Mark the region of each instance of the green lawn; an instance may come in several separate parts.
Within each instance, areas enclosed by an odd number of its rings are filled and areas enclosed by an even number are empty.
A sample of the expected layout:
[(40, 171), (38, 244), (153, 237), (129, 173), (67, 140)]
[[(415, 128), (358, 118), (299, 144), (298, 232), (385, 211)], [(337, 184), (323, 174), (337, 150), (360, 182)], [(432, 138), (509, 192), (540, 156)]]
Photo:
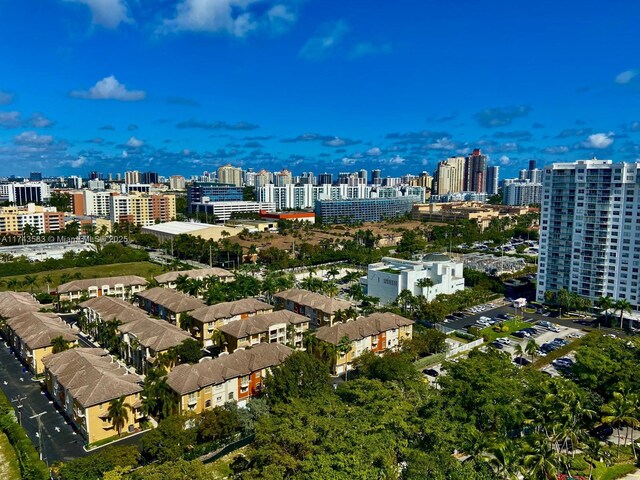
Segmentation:
[(593, 478), (597, 480), (614, 480), (626, 476), (627, 474), (635, 472), (637, 468), (634, 464), (620, 464), (609, 467), (601, 463), (597, 463), (597, 465), (593, 472)]
[[(73, 276), (79, 273), (85, 278), (94, 278), (127, 275), (137, 275), (149, 279), (163, 273), (163, 268), (159, 265), (149, 262), (133, 262), (131, 263), (124, 263), (74, 268), (65, 269), (48, 272), (44, 272), (30, 275), (37, 277), (38, 283), (34, 290), (37, 292), (47, 292), (47, 285), (44, 279), (47, 274), (50, 275), (53, 281), (50, 285), (52, 292), (61, 282), (61, 277), (65, 274)], [(14, 278), (22, 281), (26, 275), (18, 275), (14, 276), (2, 277), (4, 283), (0, 284), (0, 291), (8, 290), (7, 283)], [(18, 290), (27, 291), (29, 287), (19, 287)]]
[(0, 432), (0, 477), (4, 480), (20, 480), (20, 470), (16, 455), (14, 450), (5, 434)]
[[(498, 338), (507, 336), (514, 332), (531, 326), (531, 324), (520, 320), (508, 320), (490, 327), (480, 330), (480, 335), (488, 342), (492, 342)], [(506, 327), (505, 331), (498, 331), (500, 332), (494, 330), (497, 326)]]

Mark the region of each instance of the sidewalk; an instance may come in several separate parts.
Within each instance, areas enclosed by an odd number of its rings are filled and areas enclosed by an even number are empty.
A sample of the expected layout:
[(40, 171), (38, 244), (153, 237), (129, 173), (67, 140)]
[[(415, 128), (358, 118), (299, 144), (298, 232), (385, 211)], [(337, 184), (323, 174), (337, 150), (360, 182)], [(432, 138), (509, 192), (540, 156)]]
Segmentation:
[(636, 472), (634, 473), (629, 474), (621, 479), (622, 480), (640, 480), (640, 470), (636, 470)]

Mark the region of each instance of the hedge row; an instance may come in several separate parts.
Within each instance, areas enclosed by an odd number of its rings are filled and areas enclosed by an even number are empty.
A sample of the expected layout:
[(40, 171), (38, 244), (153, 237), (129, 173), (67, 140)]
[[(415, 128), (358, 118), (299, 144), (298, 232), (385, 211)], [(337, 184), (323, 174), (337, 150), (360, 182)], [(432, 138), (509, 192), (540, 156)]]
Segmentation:
[(19, 463), (21, 474), (21, 478), (25, 480), (45, 480), (50, 478), (47, 465), (39, 458), (39, 455), (25, 431), (16, 421), (12, 405), (2, 391), (0, 391), (0, 430), (5, 433), (14, 449)]

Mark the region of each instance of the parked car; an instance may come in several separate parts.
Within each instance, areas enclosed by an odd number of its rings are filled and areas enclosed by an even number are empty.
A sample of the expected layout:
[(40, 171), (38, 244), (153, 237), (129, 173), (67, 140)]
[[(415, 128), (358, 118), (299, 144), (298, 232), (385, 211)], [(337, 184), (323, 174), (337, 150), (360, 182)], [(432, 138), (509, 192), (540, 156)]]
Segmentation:
[(530, 361), (523, 357), (517, 357), (513, 360), (513, 364), (514, 363), (521, 366), (525, 366), (531, 364), (531, 361)]
[(530, 335), (528, 332), (522, 331), (517, 331), (511, 334), (513, 335), (513, 336), (524, 339), (525, 338), (530, 337)]
[(504, 349), (504, 345), (501, 343), (497, 341), (494, 341), (489, 344), (489, 346), (490, 346), (500, 350)]
[(495, 316), (497, 317), (495, 318), (504, 319), (502, 320), (507, 320), (509, 319), (509, 315), (507, 314), (499, 314)]
[(528, 327), (521, 330), (527, 333), (531, 336), (536, 334), (539, 332), (534, 328)]
[(497, 338), (496, 341), (504, 345), (509, 345), (511, 344), (511, 340), (509, 338), (505, 337), (499, 337), (501, 338)]
[(558, 343), (559, 343), (564, 346), (564, 345), (568, 345), (569, 343), (566, 339), (560, 338), (556, 338), (552, 341)]
[(601, 440), (605, 440), (612, 435), (613, 435), (614, 431), (613, 427), (609, 424), (603, 424), (597, 427), (596, 427), (589, 432), (591, 435)]
[(439, 376), (440, 374), (437, 370), (433, 369), (425, 369), (424, 371), (423, 369), (423, 374), (430, 376), (435, 378)]

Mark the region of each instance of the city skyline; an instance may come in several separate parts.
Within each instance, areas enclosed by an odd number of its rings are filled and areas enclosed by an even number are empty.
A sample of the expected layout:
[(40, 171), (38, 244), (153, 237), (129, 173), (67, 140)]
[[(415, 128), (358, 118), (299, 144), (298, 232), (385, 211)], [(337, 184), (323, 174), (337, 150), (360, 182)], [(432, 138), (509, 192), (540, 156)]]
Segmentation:
[(531, 158), (540, 165), (594, 157), (635, 162), (640, 154), (640, 120), (633, 110), (640, 90), (635, 61), (626, 54), (639, 46), (633, 23), (640, 6), (628, 1), (605, 4), (597, 1), (553, 3), (544, 1), (523, 8), (506, 1), (445, 4), (405, 1), (372, 10), (370, 2), (271, 1), (203, 0), (166, 1), (160, 6), (143, 1), (111, 0), (46, 1), (31, 6), (23, 2), (0, 2), (0, 16), (8, 21), (0, 36), (0, 54), (6, 67), (0, 80), (0, 175), (28, 175), (31, 170), (51, 175), (86, 175), (88, 171), (115, 172), (137, 170), (189, 176), (230, 163), (245, 168), (323, 173), (380, 168), (385, 176), (434, 171), (439, 161), (480, 148), (500, 170), (500, 178), (515, 177)]

